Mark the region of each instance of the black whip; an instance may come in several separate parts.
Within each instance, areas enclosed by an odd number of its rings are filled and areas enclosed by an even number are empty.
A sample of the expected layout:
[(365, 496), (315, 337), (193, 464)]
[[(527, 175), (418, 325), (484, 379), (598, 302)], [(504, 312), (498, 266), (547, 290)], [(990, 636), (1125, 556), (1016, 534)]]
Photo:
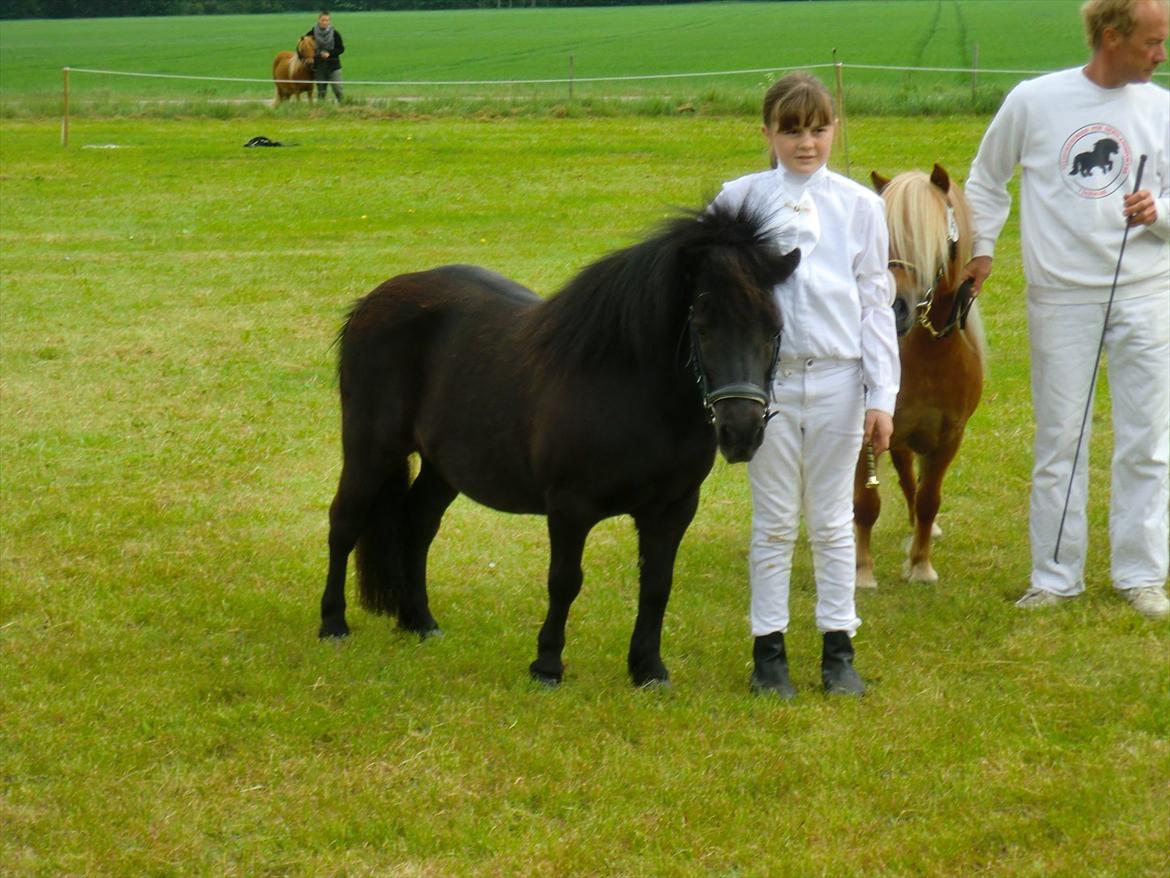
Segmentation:
[[(1073, 487), (1076, 467), (1082, 445), (1089, 416), (1109, 319), (1131, 222), (1127, 220), (1104, 318), (1101, 336), (1096, 355), (1075, 453), (1070, 471), (1069, 482), (1057, 536), (1054, 552), (1054, 563), (1059, 563), (1059, 551)], [(1134, 193), (1139, 190), (1147, 157), (1144, 153), (1140, 158), (1135, 178)]]

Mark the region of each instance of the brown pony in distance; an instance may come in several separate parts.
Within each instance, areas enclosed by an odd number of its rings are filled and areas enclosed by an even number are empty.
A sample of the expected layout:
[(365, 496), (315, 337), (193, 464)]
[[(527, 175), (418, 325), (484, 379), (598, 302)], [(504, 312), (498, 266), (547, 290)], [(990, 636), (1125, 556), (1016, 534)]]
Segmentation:
[(307, 35), (301, 37), (298, 42), (296, 52), (284, 51), (278, 53), (273, 62), (273, 76), (276, 88), (276, 105), (293, 96), (299, 97), (301, 93), (306, 93), (311, 104), (313, 97), (313, 64), (315, 57), (316, 45), (312, 36)]
[[(986, 348), (981, 322), (968, 283), (958, 284), (959, 273), (971, 256), (972, 228), (969, 209), (962, 190), (937, 163), (930, 174), (911, 170), (891, 180), (873, 172), (872, 182), (885, 201), (890, 238), (889, 267), (896, 282), (895, 314), (900, 338), (901, 380), (895, 413), (890, 453), (908, 508), (913, 534), (903, 571), (911, 582), (936, 582), (938, 578), (930, 559), (932, 537), (942, 535), (935, 522), (945, 473), (959, 450), (966, 424), (982, 394)], [(856, 470), (854, 500), (858, 587), (876, 587), (869, 537), (882, 505), (877, 487), (866, 487), (867, 469), (864, 449)], [(917, 478), (913, 459), (918, 461)]]

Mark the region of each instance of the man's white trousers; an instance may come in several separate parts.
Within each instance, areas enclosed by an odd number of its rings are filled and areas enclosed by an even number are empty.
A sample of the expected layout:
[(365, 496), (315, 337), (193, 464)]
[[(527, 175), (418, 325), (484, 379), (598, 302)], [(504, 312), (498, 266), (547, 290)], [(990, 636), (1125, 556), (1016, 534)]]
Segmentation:
[[(1118, 590), (1165, 584), (1170, 553), (1170, 292), (1112, 302), (1101, 370), (1108, 374), (1114, 438), (1109, 526), (1112, 581)], [(1028, 302), (1035, 437), (1030, 516), (1032, 559), (1031, 586), (1068, 597), (1084, 591), (1084, 566), (1087, 548), (1088, 446), (1093, 421), (1090, 413), (1077, 465), (1059, 550), (1059, 560), (1054, 560), (1057, 536), (1107, 305)]]
[(793, 552), (803, 512), (813, 556), (817, 596), (815, 616), (819, 631), (847, 631), (852, 635), (860, 624), (854, 604), (856, 554), (852, 522), (853, 476), (862, 441), (864, 421), (864, 394), (860, 361), (804, 360), (779, 363), (773, 386), (773, 406), (777, 413), (767, 425), (764, 442), (748, 466), (753, 502), (752, 533), (749, 554), (751, 593), (751, 626), (754, 637), (787, 630), (789, 622), (788, 602)]

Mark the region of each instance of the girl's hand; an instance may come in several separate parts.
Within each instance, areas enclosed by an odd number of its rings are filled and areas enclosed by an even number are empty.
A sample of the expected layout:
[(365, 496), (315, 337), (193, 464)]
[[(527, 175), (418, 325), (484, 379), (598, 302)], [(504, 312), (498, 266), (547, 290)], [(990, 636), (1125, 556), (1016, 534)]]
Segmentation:
[(864, 438), (866, 442), (871, 443), (875, 456), (880, 454), (888, 449), (893, 430), (893, 424), (892, 417), (886, 412), (876, 409), (868, 409), (865, 418)]

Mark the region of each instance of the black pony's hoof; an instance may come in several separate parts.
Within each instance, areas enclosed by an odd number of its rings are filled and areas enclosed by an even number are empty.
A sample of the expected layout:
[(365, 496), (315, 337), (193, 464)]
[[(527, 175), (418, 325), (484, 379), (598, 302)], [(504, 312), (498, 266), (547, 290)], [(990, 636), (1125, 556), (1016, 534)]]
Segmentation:
[(420, 620), (411, 618), (406, 620), (399, 618), (398, 629), (417, 635), (420, 642), (424, 641), (433, 637), (440, 637), (444, 635), (437, 622), (428, 615)]
[(669, 675), (666, 668), (659, 658), (635, 663), (631, 662), (628, 666), (629, 673), (634, 686), (638, 688), (669, 688)]
[(338, 622), (322, 622), (318, 634), (319, 639), (326, 640), (330, 639), (337, 640), (343, 639), (348, 637), (350, 633), (347, 623), (343, 619)]
[(651, 678), (639, 683), (634, 683), (640, 690), (669, 691), (671, 688), (670, 680), (666, 677), (661, 678)]
[(533, 662), (529, 667), (531, 679), (543, 687), (550, 689), (557, 688), (561, 683), (563, 676), (563, 669), (559, 672), (549, 672), (538, 667), (539, 662)]

